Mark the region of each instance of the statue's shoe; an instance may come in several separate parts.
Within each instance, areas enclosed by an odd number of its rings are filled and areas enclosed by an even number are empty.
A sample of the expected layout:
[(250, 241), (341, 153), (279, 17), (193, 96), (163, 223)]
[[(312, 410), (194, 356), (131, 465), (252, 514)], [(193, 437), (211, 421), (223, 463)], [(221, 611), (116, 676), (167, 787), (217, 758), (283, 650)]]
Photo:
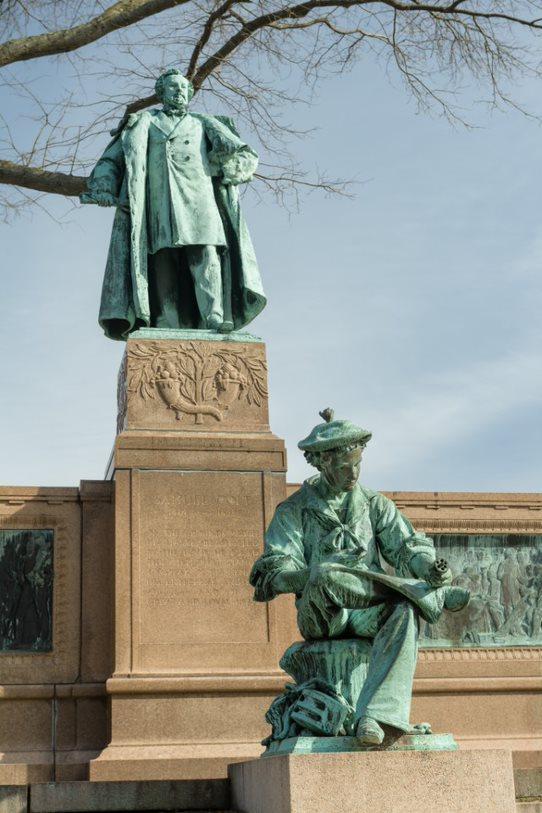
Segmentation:
[(234, 325), (233, 321), (229, 320), (224, 320), (218, 329), (218, 332), (223, 333), (229, 333), (233, 331), (234, 329)]
[(462, 610), (468, 603), (470, 599), (470, 594), (468, 590), (458, 586), (451, 586), (443, 588), (444, 592), (444, 608), (452, 612), (456, 612)]
[(367, 716), (362, 716), (357, 724), (356, 731), (356, 736), (360, 743), (364, 745), (379, 745), (383, 742), (385, 735), (383, 730), (377, 721)]
[(412, 725), (407, 733), (414, 735), (428, 735), (433, 734), (431, 724), (426, 722), (421, 723)]
[(206, 320), (206, 329), (208, 330), (220, 332), (223, 322), (223, 320), (221, 316), (215, 313), (211, 313)]

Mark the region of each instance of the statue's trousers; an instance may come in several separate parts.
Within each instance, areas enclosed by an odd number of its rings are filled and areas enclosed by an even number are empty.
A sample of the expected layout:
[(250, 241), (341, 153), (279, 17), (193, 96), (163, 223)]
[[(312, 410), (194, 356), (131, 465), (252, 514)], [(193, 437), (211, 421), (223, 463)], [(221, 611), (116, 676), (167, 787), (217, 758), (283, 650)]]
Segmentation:
[(326, 563), (313, 569), (309, 580), (297, 603), (299, 629), (307, 640), (353, 636), (373, 639), (372, 652), (367, 677), (357, 704), (357, 718), (366, 714), (374, 719), (404, 731), (410, 730), (409, 720), (413, 678), (416, 665), (418, 642), (418, 614), (436, 620), (442, 609), (443, 594), (423, 581), (396, 577), (333, 563)]

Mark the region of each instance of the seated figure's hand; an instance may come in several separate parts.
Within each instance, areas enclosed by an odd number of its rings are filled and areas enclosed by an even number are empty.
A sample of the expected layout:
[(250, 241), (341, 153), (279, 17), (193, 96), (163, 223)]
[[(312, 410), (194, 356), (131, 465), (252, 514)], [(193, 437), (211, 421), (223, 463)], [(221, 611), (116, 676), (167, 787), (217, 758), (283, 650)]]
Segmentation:
[(451, 583), (452, 579), (452, 573), (446, 560), (441, 558), (435, 560), (423, 552), (413, 557), (410, 563), (411, 573), (417, 578), (427, 582), (431, 586), (437, 588)]

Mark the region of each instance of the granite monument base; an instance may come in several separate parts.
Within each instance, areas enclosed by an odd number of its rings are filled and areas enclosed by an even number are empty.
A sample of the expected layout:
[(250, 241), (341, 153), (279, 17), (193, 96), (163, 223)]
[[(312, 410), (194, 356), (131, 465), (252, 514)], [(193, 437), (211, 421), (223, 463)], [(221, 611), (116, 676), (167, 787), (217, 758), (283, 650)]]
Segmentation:
[[(196, 341), (194, 336), (156, 332), (131, 338), (119, 382), (119, 428), (108, 481), (82, 481), (80, 487), (0, 486), (0, 579), (3, 599), (16, 597), (34, 545), (46, 551), (52, 531), (52, 581), (49, 556), (30, 561), (34, 593), (25, 589), (24, 601), (45, 623), (45, 636), (32, 611), (18, 614), (21, 621), (0, 644), (0, 786), (25, 786), (29, 783), (80, 781), (92, 778), (171, 777), (226, 777), (228, 763), (256, 758), (263, 750), (259, 742), (271, 732), (263, 714), (289, 677), (276, 667), (282, 653), (299, 635), (291, 597), (277, 597), (266, 616), (254, 602), (246, 578), (277, 500), (284, 499), (284, 443), (269, 430), (265, 389), (265, 347), (246, 334)], [(469, 641), (446, 642), (446, 635), (423, 640), (414, 686), (411, 721), (430, 721), (436, 731), (452, 731), (462, 750), (509, 748), (517, 771), (542, 776), (542, 637), (536, 634), (542, 531), (542, 494), (398, 492), (388, 494), (417, 526), (436, 538), (459, 572), (469, 570), (473, 560), (485, 567), (499, 557), (516, 567), (516, 581), (503, 568), (500, 613), (505, 616), (525, 578), (529, 587), (519, 603), (524, 620), (511, 638), (486, 644), (491, 600), (474, 602), (463, 627), (469, 630)], [(226, 605), (217, 600), (214, 584), (226, 585)], [(523, 788), (520, 797), (540, 797), (538, 789)], [(243, 359), (261, 376), (251, 379)], [(179, 558), (170, 543), (182, 539)], [(82, 417), (82, 432), (92, 425)]]
[(469, 752), (453, 751), (343, 753), (276, 756), (233, 765), (229, 769), (232, 786), (232, 808), (240, 813), (357, 813), (362, 809), (375, 813), (445, 813), (513, 813), (516, 809), (511, 754), (503, 750), (474, 750)]
[(284, 601), (272, 608), (254, 605), (246, 574), (261, 549), (263, 534), (277, 503), (285, 497), (285, 451), (283, 441), (269, 431), (267, 399), (267, 370), (264, 345), (253, 337), (235, 335), (219, 340), (193, 339), (168, 333), (163, 336), (129, 338), (119, 376), (119, 421), (110, 472), (115, 484), (115, 669), (106, 684), (110, 710), (110, 740), (106, 749), (89, 764), (91, 781), (198, 779), (226, 776), (228, 763), (258, 756), (266, 729), (264, 714), (281, 674), (277, 667), (278, 655), (292, 639), (289, 604)]

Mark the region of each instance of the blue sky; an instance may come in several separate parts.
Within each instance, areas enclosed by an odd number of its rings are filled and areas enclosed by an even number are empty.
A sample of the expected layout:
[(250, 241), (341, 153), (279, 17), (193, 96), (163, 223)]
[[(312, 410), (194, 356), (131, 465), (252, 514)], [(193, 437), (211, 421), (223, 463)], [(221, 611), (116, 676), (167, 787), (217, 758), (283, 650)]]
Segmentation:
[[(364, 483), (381, 490), (540, 491), (541, 417), (542, 208), (541, 204), (542, 132), (539, 124), (514, 112), (490, 115), (473, 103), (467, 111), (476, 128), (454, 128), (442, 119), (419, 115), (401, 88), (392, 86), (377, 66), (367, 62), (348, 75), (323, 83), (314, 107), (299, 114), (299, 123), (319, 130), (292, 146), (308, 167), (326, 168), (332, 175), (359, 178), (355, 199), (309, 195), (298, 213), (287, 212), (271, 199), (261, 204), (248, 194), (244, 205), (269, 299), (268, 308), (249, 328), (266, 342), (269, 362), (271, 427), (288, 444), (290, 481), (298, 481), (310, 473), (295, 445), (318, 419), (318, 410), (326, 406), (372, 430), (374, 436), (365, 454)], [(123, 347), (102, 336), (95, 321), (112, 217), (112, 210), (84, 207), (73, 210), (60, 225), (39, 211), (0, 227), (4, 274), (0, 330), (3, 364), (0, 417), (3, 428), (0, 483), (7, 485), (76, 485), (80, 479), (101, 479), (114, 438), (116, 375)], [(541, 90), (538, 84), (525, 82), (517, 92), (535, 107)], [(106, 142), (106, 134), (94, 147), (97, 158)], [(53, 212), (66, 207), (51, 199)]]

